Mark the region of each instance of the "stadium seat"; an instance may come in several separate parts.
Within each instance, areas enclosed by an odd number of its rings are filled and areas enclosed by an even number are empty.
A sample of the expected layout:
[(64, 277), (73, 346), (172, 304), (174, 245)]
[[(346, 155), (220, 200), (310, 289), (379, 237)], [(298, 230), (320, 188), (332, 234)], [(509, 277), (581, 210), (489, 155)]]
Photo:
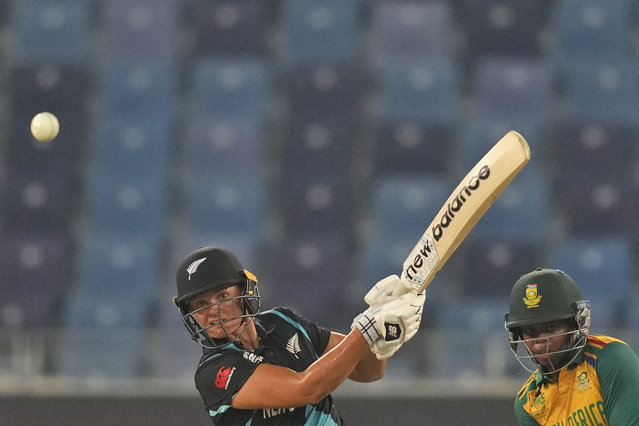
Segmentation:
[(2, 193), (2, 206), (0, 210), (3, 217), (2, 226), (4, 232), (23, 230), (43, 231), (43, 230), (67, 232), (71, 223), (78, 200), (75, 194), (78, 189), (70, 172), (34, 168), (24, 169), (11, 167), (6, 174), (6, 181)]
[(18, 63), (50, 62), (55, 63), (79, 63), (88, 60), (89, 39), (93, 2), (84, 0), (23, 0), (15, 3), (15, 7), (13, 20), (15, 27), (15, 55)]
[(371, 35), (372, 65), (375, 69), (379, 65), (417, 59), (450, 58), (453, 47), (453, 18), (450, 4), (444, 1), (438, 0), (426, 2), (411, 1), (383, 0), (374, 2), (371, 7), (371, 22), (369, 26)]
[(202, 348), (198, 343), (192, 340), (187, 330), (181, 322), (176, 308), (173, 313), (177, 327), (165, 327), (159, 329), (149, 336), (147, 336), (148, 344), (148, 356), (144, 361), (146, 365), (146, 371), (153, 377), (158, 377), (169, 378), (175, 380), (185, 380), (191, 381), (196, 367), (199, 362), (202, 355)]
[(155, 119), (159, 123), (170, 120), (175, 106), (177, 85), (177, 73), (171, 61), (164, 59), (144, 60), (121, 59), (106, 59), (100, 63), (97, 75), (98, 103), (101, 112), (115, 118), (120, 118), (124, 119), (134, 117), (141, 118), (146, 117)]
[(192, 173), (225, 176), (239, 173), (245, 177), (251, 176), (257, 178), (262, 176), (263, 168), (262, 164), (265, 153), (265, 139), (264, 134), (266, 123), (259, 117), (239, 113), (235, 114), (211, 113), (200, 111), (186, 119), (186, 136), (182, 143), (181, 149), (183, 154), (178, 167)]
[(637, 204), (639, 197), (639, 189), (636, 183), (624, 176), (620, 177), (603, 175), (593, 176), (576, 175), (556, 182), (554, 190), (560, 196), (556, 208), (564, 222), (566, 232), (570, 235), (636, 235), (638, 227)]
[(421, 60), (390, 63), (380, 68), (376, 73), (380, 101), (381, 115), (384, 119), (412, 119), (445, 124), (454, 124), (459, 110), (457, 105), (459, 85), (455, 64), (452, 60), (442, 59), (440, 60)]
[(125, 0), (103, 0), (102, 5), (102, 24), (104, 29), (101, 41), (103, 45), (102, 54), (107, 57), (126, 57), (138, 60), (144, 58), (171, 58), (176, 52), (179, 30), (178, 13), (181, 0), (140, 0), (133, 2)]
[(144, 324), (148, 317), (155, 295), (154, 291), (162, 265), (161, 244), (163, 240), (156, 235), (148, 236), (130, 233), (126, 236), (94, 231), (80, 244), (75, 281), (75, 285), (71, 290), (64, 309), (63, 321), (66, 326), (74, 328), (94, 327), (101, 328), (138, 327)]
[(546, 263), (546, 252), (548, 248), (545, 242), (525, 237), (517, 239), (504, 237), (497, 231), (489, 236), (478, 237), (473, 230), (467, 238), (456, 251), (451, 259), (448, 267), (452, 268), (460, 289), (460, 297), (470, 304), (482, 299), (506, 300), (513, 286), (519, 277), (537, 267)]
[(87, 189), (87, 211), (89, 224), (94, 230), (121, 233), (135, 232), (151, 235), (163, 235), (165, 231), (165, 222), (167, 218), (167, 195), (168, 183), (166, 174), (158, 173), (138, 176), (106, 170), (93, 169), (88, 176)]
[(565, 119), (580, 121), (594, 121), (605, 120), (614, 123), (636, 126), (639, 108), (639, 76), (637, 75), (634, 62), (628, 59), (616, 61), (607, 61), (601, 58), (592, 58), (588, 60), (571, 62), (565, 65), (561, 74), (561, 79), (563, 87), (562, 92), (565, 105)]
[(222, 233), (244, 233), (256, 235), (261, 234), (265, 210), (265, 198), (264, 188), (258, 182), (251, 179), (243, 179), (241, 175), (223, 176), (200, 174), (187, 174), (182, 189), (184, 193), (184, 216), (188, 228), (192, 233), (201, 232), (205, 234)]
[(627, 325), (628, 317), (634, 295), (633, 284), (634, 258), (631, 239), (624, 237), (588, 236), (590, 237), (570, 237), (561, 242), (557, 247), (552, 257), (552, 265), (564, 271), (576, 281), (580, 287), (585, 298), (591, 302), (592, 325), (591, 330), (595, 332), (610, 332)]
[(398, 175), (381, 177), (374, 188), (372, 210), (371, 214), (373, 223), (373, 234), (382, 237), (391, 234), (397, 235), (401, 238), (408, 238), (414, 245), (422, 234), (424, 229), (436, 215), (454, 188), (450, 183), (449, 179), (444, 176)]
[(264, 60), (251, 56), (244, 56), (238, 57), (217, 55), (203, 57), (195, 61), (189, 77), (189, 85), (188, 92), (192, 99), (194, 109), (212, 113), (241, 114), (257, 117), (261, 117), (266, 113), (269, 87), (269, 70)]
[(54, 374), (72, 378), (87, 378), (116, 380), (129, 379), (138, 376), (142, 373), (143, 357), (145, 349), (143, 329), (139, 327), (133, 327), (110, 329), (105, 329), (79, 326), (63, 329), (55, 343), (52, 353)]
[(268, 41), (273, 19), (273, 2), (261, 0), (225, 0), (212, 2), (206, 1), (191, 1), (185, 5), (189, 14), (188, 22), (193, 22), (195, 26), (195, 35), (197, 46), (197, 54), (202, 55), (235, 54), (267, 55), (270, 47)]
[(535, 167), (529, 169), (524, 168), (503, 192), (472, 230), (473, 235), (488, 240), (493, 236), (498, 235), (503, 239), (535, 241), (544, 241), (548, 236), (544, 233), (551, 219), (552, 208), (549, 202), (552, 193), (549, 179)]
[(363, 70), (357, 63), (350, 62), (323, 61), (320, 60), (290, 67), (282, 71), (283, 85), (283, 91), (287, 96), (290, 110), (295, 112), (300, 111), (306, 111), (315, 115), (322, 114), (354, 116), (360, 106), (359, 101), (363, 93), (363, 82), (364, 74)]
[(354, 191), (352, 182), (346, 170), (334, 168), (322, 171), (316, 168), (305, 173), (300, 169), (290, 172), (286, 171), (279, 184), (281, 213), (284, 220), (284, 229), (288, 232), (314, 233), (329, 232), (337, 234), (348, 233), (352, 224)]
[(632, 2), (625, 0), (614, 0), (603, 3), (596, 0), (567, 0), (552, 3), (550, 11), (549, 29), (552, 40), (552, 50), (550, 54), (560, 67), (571, 62), (590, 58), (596, 61), (609, 60), (617, 61), (628, 58), (631, 53), (630, 42), (632, 34)]
[(91, 153), (90, 166), (98, 174), (110, 174), (119, 175), (118, 179), (127, 178), (136, 181), (142, 176), (146, 179), (154, 179), (163, 180), (170, 165), (171, 146), (173, 131), (172, 122), (163, 121), (157, 117), (144, 115), (115, 118), (111, 113), (105, 113), (99, 122), (94, 125), (94, 142)]
[(321, 114), (315, 113), (311, 110), (292, 113), (288, 125), (282, 148), (283, 158), (281, 162), (282, 166), (286, 171), (285, 175), (294, 179), (299, 175), (303, 175), (319, 177), (336, 172), (340, 175), (345, 175), (353, 161), (355, 141), (357, 130), (350, 117), (342, 115), (338, 112)]
[(513, 2), (505, 0), (461, 0), (456, 6), (459, 12), (459, 25), (464, 39), (463, 58), (472, 64), (478, 59), (486, 55), (507, 55), (515, 57), (538, 57), (542, 55), (541, 32), (546, 26), (548, 1), (544, 0), (532, 2)]
[(328, 3), (320, 0), (287, 0), (282, 2), (281, 19), (280, 27), (282, 34), (281, 44), (278, 49), (278, 60), (284, 68), (306, 62), (314, 62), (318, 60), (341, 61), (346, 61), (354, 58), (356, 54), (359, 34), (360, 14), (362, 2), (358, 0), (346, 0)]
[[(273, 281), (275, 288), (269, 288), (268, 293), (278, 293), (277, 305), (289, 307), (298, 313), (327, 327), (336, 326), (341, 327), (352, 319), (352, 312), (345, 313), (340, 307), (347, 301), (343, 295), (347, 292), (345, 288), (348, 275), (348, 262), (344, 254), (348, 248), (346, 239), (341, 235), (319, 234), (308, 234), (303, 236), (297, 235), (287, 236), (278, 246), (275, 253), (273, 267), (276, 277)], [(345, 320), (344, 316), (350, 317)]]
[(522, 116), (540, 126), (544, 126), (550, 118), (550, 112), (552, 103), (554, 75), (549, 64), (545, 60), (504, 56), (489, 56), (477, 60), (474, 83), (472, 90), (474, 93), (476, 114), (480, 116), (497, 116), (504, 120), (512, 116)]
[(4, 233), (0, 243), (0, 290), (2, 297), (0, 304), (0, 325), (25, 329), (54, 327), (60, 323), (60, 307), (68, 289), (74, 253), (71, 238), (64, 232), (36, 232), (31, 229), (25, 231)]
[(451, 123), (431, 123), (427, 120), (397, 119), (386, 119), (379, 123), (375, 143), (375, 172), (382, 174), (421, 173), (427, 175), (449, 173), (456, 152), (456, 127)]
[(557, 160), (556, 167), (561, 181), (589, 175), (598, 176), (610, 176), (620, 179), (631, 174), (633, 165), (635, 147), (638, 134), (637, 129), (634, 125), (616, 124), (610, 121), (600, 120), (583, 122), (567, 120), (562, 120), (553, 130), (553, 137), (560, 142), (555, 145), (553, 150)]

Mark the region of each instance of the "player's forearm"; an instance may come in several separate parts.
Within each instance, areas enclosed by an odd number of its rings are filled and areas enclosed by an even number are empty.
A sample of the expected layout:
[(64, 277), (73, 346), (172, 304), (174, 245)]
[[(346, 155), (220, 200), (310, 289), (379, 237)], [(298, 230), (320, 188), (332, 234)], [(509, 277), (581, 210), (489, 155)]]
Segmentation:
[(349, 379), (358, 382), (367, 383), (382, 379), (385, 374), (386, 364), (386, 360), (378, 360), (372, 351), (369, 350), (361, 359), (353, 371), (349, 376)]
[(336, 346), (316, 361), (302, 374), (301, 387), (305, 392), (309, 392), (309, 398), (318, 401), (333, 391), (350, 376), (353, 371), (358, 365), (363, 356), (370, 354), (370, 350), (366, 341), (358, 329), (354, 329)]

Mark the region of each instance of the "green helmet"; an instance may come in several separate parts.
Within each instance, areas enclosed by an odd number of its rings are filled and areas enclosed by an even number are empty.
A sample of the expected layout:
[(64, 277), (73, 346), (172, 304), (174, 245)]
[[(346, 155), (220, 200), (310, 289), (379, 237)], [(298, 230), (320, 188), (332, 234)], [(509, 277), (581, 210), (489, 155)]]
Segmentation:
[[(543, 375), (553, 375), (573, 361), (584, 346), (589, 332), (590, 322), (590, 308), (589, 301), (583, 299), (582, 293), (575, 281), (561, 270), (555, 269), (538, 268), (521, 277), (514, 285), (510, 295), (509, 312), (505, 314), (505, 326), (512, 351), (523, 367), (529, 371), (534, 371), (526, 367), (522, 360), (530, 360), (535, 363)], [(553, 353), (562, 353), (563, 360), (551, 368), (538, 364), (528, 349), (524, 355), (517, 352), (518, 344), (525, 342), (523, 328), (562, 320), (572, 322), (570, 337), (565, 348)]]
[(509, 311), (505, 316), (507, 328), (526, 326), (550, 321), (574, 318), (577, 313), (577, 305), (584, 300), (581, 292), (575, 281), (561, 270), (538, 268), (533, 271), (522, 276), (514, 285), (510, 295)]

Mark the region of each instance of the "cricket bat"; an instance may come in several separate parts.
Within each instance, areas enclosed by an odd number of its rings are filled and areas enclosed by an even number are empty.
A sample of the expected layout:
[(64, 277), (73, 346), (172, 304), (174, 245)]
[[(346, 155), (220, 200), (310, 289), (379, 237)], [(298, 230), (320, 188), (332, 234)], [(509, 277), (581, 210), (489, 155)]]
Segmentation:
[(424, 291), (473, 227), (530, 159), (530, 149), (526, 140), (517, 131), (511, 130), (472, 168), (449, 197), (404, 262), (401, 279), (419, 293)]

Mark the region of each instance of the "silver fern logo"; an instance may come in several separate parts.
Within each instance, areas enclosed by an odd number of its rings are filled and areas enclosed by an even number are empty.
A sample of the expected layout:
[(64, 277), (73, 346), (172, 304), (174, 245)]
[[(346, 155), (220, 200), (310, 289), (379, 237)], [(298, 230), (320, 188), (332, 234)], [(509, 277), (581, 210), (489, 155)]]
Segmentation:
[(299, 359), (297, 353), (301, 352), (301, 349), (299, 343), (299, 337), (297, 333), (295, 333), (287, 342), (286, 347), (287, 351), (294, 355), (295, 357)]
[(205, 258), (199, 259), (193, 262), (188, 266), (186, 270), (189, 275), (188, 276), (189, 281), (190, 279), (192, 274), (196, 272), (200, 264), (206, 260), (206, 256)]

